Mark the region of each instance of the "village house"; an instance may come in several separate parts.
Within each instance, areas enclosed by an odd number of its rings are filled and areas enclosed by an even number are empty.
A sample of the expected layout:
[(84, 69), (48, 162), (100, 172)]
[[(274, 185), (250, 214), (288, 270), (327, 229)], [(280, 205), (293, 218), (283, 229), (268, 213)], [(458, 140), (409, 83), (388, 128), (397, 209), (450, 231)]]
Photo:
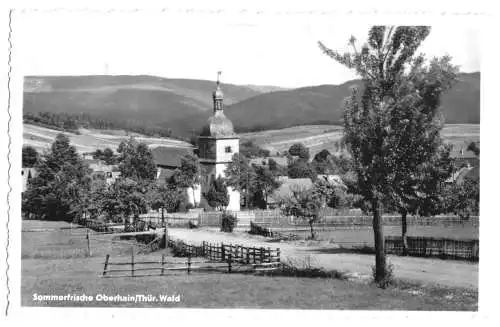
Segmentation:
[(105, 180), (108, 185), (112, 184), (120, 177), (121, 173), (116, 165), (107, 165), (103, 160), (95, 159), (89, 159), (84, 157), (84, 161), (92, 171), (91, 176), (94, 178), (101, 178)]
[(479, 181), (480, 171), (480, 157), (473, 152), (463, 147), (451, 150), (450, 156), (454, 159), (456, 168), (452, 175), (446, 182), (451, 183), (462, 184), (466, 179), (471, 179)]

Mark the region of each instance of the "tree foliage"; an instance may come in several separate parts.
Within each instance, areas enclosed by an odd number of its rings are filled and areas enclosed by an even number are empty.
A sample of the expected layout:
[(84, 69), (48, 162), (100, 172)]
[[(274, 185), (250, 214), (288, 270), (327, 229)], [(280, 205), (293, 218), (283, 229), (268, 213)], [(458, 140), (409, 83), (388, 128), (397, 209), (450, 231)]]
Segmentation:
[(351, 37), (350, 44), (353, 51), (342, 54), (328, 48), (320, 42), (319, 46), (324, 53), (343, 65), (355, 71), (363, 80), (364, 90), (360, 100), (355, 89), (345, 105), (344, 116), (344, 133), (345, 141), (353, 158), (359, 189), (364, 198), (370, 203), (373, 214), (376, 255), (376, 282), (382, 282), (386, 275), (386, 269), (380, 208), (384, 201), (388, 201), (400, 208), (408, 208), (410, 203), (432, 188), (428, 180), (429, 176), (437, 175), (443, 169), (432, 166), (441, 162), (439, 158), (442, 147), (440, 133), (443, 123), (438, 113), (441, 94), (452, 86), (458, 71), (451, 63), (451, 57), (434, 58), (428, 64), (423, 55), (415, 53), (430, 32), (430, 28), (426, 26), (400, 26), (396, 27), (374, 26), (369, 30), (367, 43), (358, 50), (356, 39)]
[(296, 143), (291, 145), (288, 151), (288, 155), (289, 154), (292, 156), (296, 156), (302, 159), (308, 160), (310, 157), (309, 149), (302, 143)]
[(306, 160), (301, 158), (296, 158), (298, 159), (292, 159), (289, 163), (287, 169), (288, 177), (291, 178), (309, 178), (313, 180), (317, 179), (316, 178), (317, 172), (314, 170), (312, 165)]
[(263, 208), (267, 208), (268, 201), (271, 194), (281, 186), (281, 182), (277, 178), (277, 177), (268, 167), (264, 166), (258, 166), (254, 165), (253, 168), (255, 172), (255, 176), (251, 191), (253, 194), (253, 199), (259, 206)]
[(253, 168), (249, 163), (247, 158), (240, 153), (235, 153), (232, 158), (231, 162), (229, 162), (225, 171), (226, 179), (226, 184), (236, 190), (242, 193), (246, 199), (245, 204), (247, 208), (250, 206), (251, 192), (252, 191), (256, 176), (255, 170)]
[(228, 192), (227, 187), (223, 179), (219, 176), (217, 179), (213, 179), (207, 192), (205, 196), (207, 201), (210, 206), (219, 210), (225, 210), (225, 209), (229, 203), (229, 196)]
[(61, 220), (70, 221), (74, 218), (83, 214), (82, 208), (78, 204), (88, 188), (91, 181), (89, 177), (89, 170), (77, 153), (74, 147), (70, 145), (69, 138), (63, 134), (58, 134), (54, 142), (52, 143), (50, 151), (43, 155), (36, 164), (37, 176), (31, 180), (28, 188), (23, 194), (23, 210), (26, 214), (35, 216), (39, 219), (48, 220)]
[(22, 167), (34, 167), (38, 161), (39, 159), (39, 155), (35, 148), (31, 146), (23, 146), (22, 151)]
[[(194, 191), (195, 187), (201, 183), (201, 178), (202, 170), (197, 156), (189, 154), (187, 154), (181, 158), (181, 162), (180, 166), (176, 170), (173, 176), (172, 181), (180, 187), (187, 188), (191, 188), (193, 193), (193, 200), (195, 201)], [(195, 202), (194, 204), (195, 208), (197, 205)]]
[(126, 225), (137, 222), (140, 214), (147, 213), (148, 205), (147, 189), (139, 182), (130, 178), (121, 178), (112, 183), (103, 196), (102, 203), (103, 210), (106, 214), (108, 221), (115, 222), (124, 222)]
[(251, 140), (242, 140), (240, 144), (239, 152), (244, 156), (247, 158), (252, 158), (267, 157), (270, 155), (270, 151), (262, 148), (256, 144)]
[(152, 153), (146, 144), (138, 142), (131, 136), (127, 141), (122, 141), (119, 146), (117, 151), (119, 154), (119, 169), (123, 178), (129, 178), (141, 183), (148, 184), (155, 180), (157, 172), (156, 164)]
[(157, 210), (161, 210), (162, 218), (162, 225), (166, 224), (165, 223), (165, 219), (164, 212), (175, 212), (178, 210), (180, 203), (184, 198), (184, 194), (183, 190), (173, 183), (167, 183), (161, 184), (153, 184), (148, 190), (147, 196), (149, 202), (152, 209)]
[(475, 142), (473, 141), (474, 142), (470, 142), (467, 147), (467, 150), (470, 151), (474, 152), (475, 155), (479, 157), (480, 151), (479, 145)]
[(320, 196), (312, 189), (297, 185), (292, 185), (290, 192), (285, 198), (280, 199), (281, 204), (286, 214), (306, 220), (309, 225), (311, 234), (310, 238), (315, 240), (316, 236), (313, 225), (320, 219), (319, 210), (321, 207), (324, 199)]

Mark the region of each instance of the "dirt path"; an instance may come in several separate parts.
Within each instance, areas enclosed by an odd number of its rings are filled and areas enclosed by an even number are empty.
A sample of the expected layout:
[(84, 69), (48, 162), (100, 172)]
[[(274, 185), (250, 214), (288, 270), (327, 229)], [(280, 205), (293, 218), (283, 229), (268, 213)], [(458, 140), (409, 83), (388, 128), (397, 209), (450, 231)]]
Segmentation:
[[(169, 229), (169, 236), (174, 239), (179, 239), (191, 244), (200, 244), (204, 241), (218, 243), (222, 242), (260, 247), (280, 248), (283, 259), (305, 260), (309, 257), (313, 265), (327, 269), (334, 269), (345, 272), (362, 279), (368, 279), (371, 275), (371, 267), (374, 263), (373, 255), (343, 253), (329, 253), (328, 249), (308, 246), (299, 246), (288, 243), (267, 243), (265, 238), (251, 236), (243, 233), (227, 234), (207, 230)], [(414, 280), (426, 284), (440, 284), (453, 287), (459, 287), (478, 288), (478, 264), (449, 260), (388, 256), (389, 260), (394, 266), (394, 274), (399, 278)]]

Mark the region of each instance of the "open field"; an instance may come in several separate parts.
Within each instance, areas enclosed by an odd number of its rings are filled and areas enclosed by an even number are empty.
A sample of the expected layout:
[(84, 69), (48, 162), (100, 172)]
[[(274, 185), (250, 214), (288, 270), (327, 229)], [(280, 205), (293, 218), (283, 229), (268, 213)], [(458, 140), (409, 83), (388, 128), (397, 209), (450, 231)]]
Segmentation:
[[(270, 130), (259, 132), (241, 134), (242, 138), (251, 139), (259, 145), (270, 150), (272, 152), (287, 150), (293, 143), (302, 142), (309, 148), (312, 155), (324, 149), (328, 149), (331, 153), (335, 151), (335, 143), (341, 139), (343, 131), (342, 127), (337, 125), (305, 125), (276, 130)], [(478, 142), (480, 137), (480, 125), (476, 124), (449, 124), (444, 127), (442, 134), (443, 138), (448, 142), (458, 146), (466, 146), (469, 142), (474, 141)]]
[[(64, 132), (70, 139), (73, 146), (75, 146), (77, 151), (81, 153), (88, 152), (92, 152), (98, 149), (103, 149), (107, 147), (116, 150), (121, 141), (125, 140), (129, 137), (122, 131), (96, 130), (80, 129), (80, 136), (74, 133)], [(57, 134), (61, 133), (60, 131), (30, 124), (23, 124), (23, 135), (24, 145), (30, 145), (34, 147), (39, 151), (43, 152), (43, 150), (50, 148), (51, 143), (54, 141)], [(170, 147), (180, 147), (185, 148), (192, 146), (185, 142), (173, 139), (163, 138), (156, 138), (144, 136), (136, 133), (131, 133), (128, 135), (133, 135), (137, 140), (145, 143), (152, 147), (160, 145)]]
[[(78, 250), (85, 246), (84, 237), (72, 234), (69, 230), (50, 232), (24, 232), (22, 240), (22, 272), (21, 289), (23, 306), (110, 306), (165, 307), (244, 308), (292, 308), (313, 309), (442, 310), (477, 310), (478, 292), (474, 288), (450, 287), (431, 285), (420, 286), (413, 283), (402, 283), (395, 287), (384, 290), (367, 283), (334, 279), (260, 276), (236, 274), (194, 272), (190, 275), (178, 273), (161, 277), (124, 278), (100, 278), (105, 254), (111, 253), (111, 261), (127, 261), (131, 258), (126, 245), (110, 246), (108, 242), (100, 242), (94, 243), (92, 256), (64, 256), (65, 252)], [(180, 303), (164, 302), (98, 302), (95, 298), (98, 294), (115, 295), (119, 294), (123, 296), (140, 294), (157, 296), (162, 295), (180, 295)], [(35, 293), (39, 295), (93, 295), (94, 302), (34, 301), (32, 297)], [(164, 253), (168, 255), (169, 250), (161, 250), (153, 253), (136, 256), (136, 260), (156, 260)], [(41, 228), (45, 222), (23, 221), (23, 230)], [(50, 222), (46, 227), (66, 227), (70, 224)], [(178, 260), (182, 263), (186, 259), (169, 257), (169, 261)], [(208, 241), (214, 240), (214, 236), (208, 233)], [(329, 258), (335, 258), (335, 254), (329, 254)], [(452, 265), (448, 265), (448, 269), (455, 270)]]

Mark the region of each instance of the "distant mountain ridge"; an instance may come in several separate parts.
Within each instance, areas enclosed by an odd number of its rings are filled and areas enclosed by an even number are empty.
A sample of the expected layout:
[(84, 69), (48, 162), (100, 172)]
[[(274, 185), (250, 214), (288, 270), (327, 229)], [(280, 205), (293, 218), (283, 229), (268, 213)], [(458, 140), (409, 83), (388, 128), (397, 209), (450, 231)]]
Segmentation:
[[(212, 95), (215, 85), (214, 81), (186, 79), (171, 79), (152, 76), (116, 76), (100, 75), (96, 76), (25, 76), (23, 113), (50, 112), (87, 113), (101, 116), (108, 119), (123, 120), (132, 120), (142, 122), (146, 125), (169, 128), (177, 135), (187, 136), (191, 130), (199, 129), (212, 113)], [(232, 104), (277, 88), (266, 86), (242, 86), (230, 84), (224, 84), (225, 104)]]
[[(227, 115), (238, 129), (244, 131), (283, 128), (297, 125), (320, 124), (342, 124), (344, 99), (351, 94), (352, 87), (362, 87), (362, 82), (358, 80), (352, 80), (339, 85), (323, 85), (300, 88), (263, 94), (235, 103), (227, 108)], [(473, 73), (463, 73), (459, 75), (459, 81), (450, 91), (444, 94), (441, 104), (445, 118), (447, 124), (480, 124), (480, 72)]]
[[(101, 116), (108, 119), (139, 122), (145, 125), (171, 129), (174, 135), (187, 137), (192, 132), (200, 129), (212, 113), (212, 94), (215, 85), (213, 81), (186, 79), (172, 79), (152, 76), (103, 75), (99, 76), (25, 76), (23, 113), (50, 112), (85, 113)], [(350, 87), (362, 84), (358, 79), (338, 85), (323, 85), (292, 89), (287, 89), (271, 86), (222, 84), (222, 88), (225, 96), (226, 114), (232, 120), (237, 132), (257, 130), (283, 128), (296, 125), (315, 124), (341, 124), (343, 101), (350, 93)], [(460, 80), (454, 88), (444, 96), (442, 104), (447, 123), (479, 123), (479, 107), (480, 73), (460, 74)]]

